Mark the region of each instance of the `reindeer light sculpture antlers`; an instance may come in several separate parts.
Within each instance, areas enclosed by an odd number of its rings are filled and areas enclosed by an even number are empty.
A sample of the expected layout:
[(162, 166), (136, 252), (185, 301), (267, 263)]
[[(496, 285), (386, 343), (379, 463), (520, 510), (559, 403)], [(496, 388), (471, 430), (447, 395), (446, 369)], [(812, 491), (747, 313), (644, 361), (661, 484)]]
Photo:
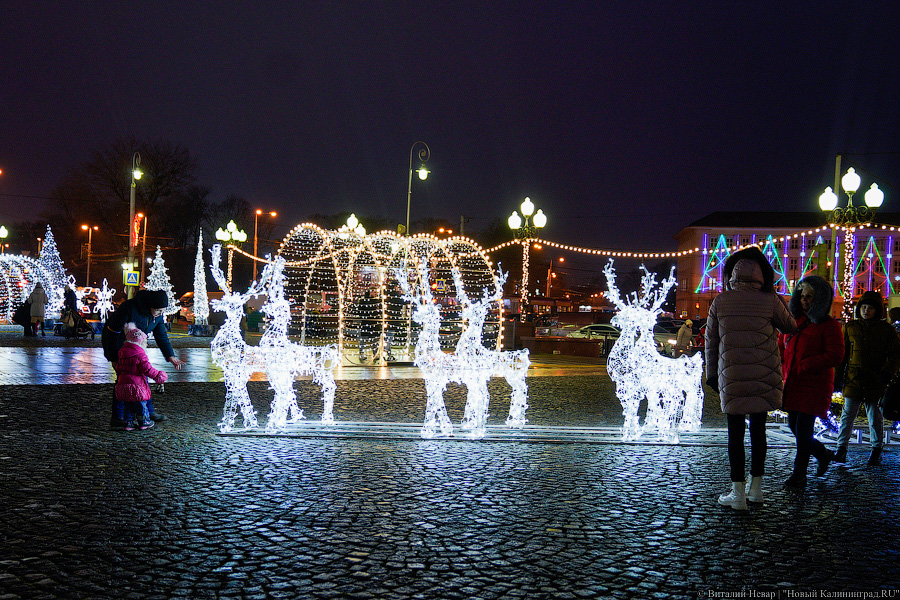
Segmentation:
[[(668, 277), (657, 286), (656, 274), (648, 271), (643, 265), (640, 293), (635, 292), (623, 299), (616, 284), (616, 275), (612, 259), (604, 268), (610, 299), (619, 310), (611, 322), (622, 330), (610, 353), (607, 362), (608, 373), (616, 384), (617, 395), (623, 406), (624, 423), (622, 429), (623, 441), (637, 440), (646, 429), (655, 430), (658, 441), (678, 443), (678, 431), (695, 431), (699, 429), (702, 410), (702, 356), (698, 354), (673, 359), (659, 354), (652, 332), (663, 303), (675, 283), (674, 266)], [(638, 411), (643, 398), (647, 399), (647, 416), (644, 426), (640, 425)]]

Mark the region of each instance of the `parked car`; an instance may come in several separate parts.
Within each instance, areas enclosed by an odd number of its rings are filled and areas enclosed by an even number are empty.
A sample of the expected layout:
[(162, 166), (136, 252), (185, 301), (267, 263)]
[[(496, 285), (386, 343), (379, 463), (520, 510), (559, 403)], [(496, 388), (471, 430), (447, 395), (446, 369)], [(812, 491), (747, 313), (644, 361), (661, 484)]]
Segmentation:
[[(177, 318), (181, 318), (190, 323), (194, 323), (194, 311), (193, 307), (194, 303), (194, 292), (187, 292), (175, 303), (180, 307), (179, 311), (176, 315)], [(220, 291), (207, 291), (207, 300), (220, 299), (224, 296), (224, 293)]]
[(593, 339), (600, 339), (607, 338), (614, 339), (619, 337), (621, 333), (619, 329), (610, 324), (590, 324), (569, 332), (564, 336), (568, 338)]
[(674, 347), (676, 343), (677, 331), (672, 332), (660, 324), (659, 324), (655, 326), (654, 325), (653, 334), (657, 344), (657, 350), (661, 353), (667, 356), (674, 356)]

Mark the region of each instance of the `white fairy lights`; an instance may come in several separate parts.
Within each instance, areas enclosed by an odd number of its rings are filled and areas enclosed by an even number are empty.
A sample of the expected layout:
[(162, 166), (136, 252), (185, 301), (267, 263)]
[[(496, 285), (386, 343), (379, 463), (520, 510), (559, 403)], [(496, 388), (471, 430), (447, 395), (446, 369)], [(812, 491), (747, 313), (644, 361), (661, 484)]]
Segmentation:
[(193, 309), (195, 320), (195, 325), (204, 325), (208, 324), (208, 318), (210, 313), (205, 272), (205, 264), (203, 256), (203, 238), (201, 229), (198, 235), (198, 243), (195, 261), (194, 278), (194, 286)]
[[(678, 443), (678, 431), (691, 432), (699, 430), (702, 416), (702, 355), (684, 356), (674, 359), (663, 356), (658, 352), (652, 332), (662, 305), (670, 289), (675, 285), (674, 268), (657, 289), (656, 273), (650, 273), (644, 266), (640, 290), (623, 299), (616, 285), (616, 277), (612, 258), (604, 268), (609, 290), (609, 298), (620, 311), (612, 318), (612, 324), (621, 329), (621, 333), (610, 352), (607, 363), (608, 374), (616, 384), (616, 393), (623, 406), (624, 423), (622, 429), (623, 441), (635, 441), (647, 430), (656, 431), (656, 440), (671, 443)], [(647, 398), (647, 415), (643, 426), (639, 423), (638, 410), (644, 398)]]
[(104, 322), (106, 321), (107, 314), (114, 311), (112, 300), (116, 292), (116, 289), (108, 287), (108, 283), (106, 278), (104, 278), (102, 288), (97, 293), (98, 300), (96, 306), (96, 310), (100, 316), (100, 320)]
[[(311, 374), (314, 381), (322, 387), (324, 402), (322, 424), (334, 425), (333, 410), (335, 386), (333, 371), (339, 361), (336, 346), (306, 347), (289, 342), (287, 329), (290, 316), (290, 304), (284, 297), (282, 271), (285, 263), (281, 257), (266, 266), (260, 280), (252, 282), (247, 292), (240, 293), (229, 290), (226, 278), (220, 267), (221, 246), (217, 244), (211, 249), (212, 257), (211, 272), (224, 293), (224, 297), (212, 301), (213, 309), (226, 312), (226, 320), (211, 342), (211, 352), (214, 363), (223, 369), (226, 387), (226, 400), (223, 417), (218, 426), (222, 433), (233, 431), (238, 408), (242, 413), (244, 429), (257, 427), (259, 423), (246, 387), (252, 372), (264, 372), (275, 394), (267, 421), (266, 433), (275, 433), (283, 430), (287, 424), (304, 418), (297, 402), (292, 383), (298, 374)], [(244, 314), (244, 307), (249, 298), (266, 294), (269, 300), (262, 308), (272, 319), (258, 346), (248, 346), (242, 336), (239, 323)]]
[(506, 424), (513, 428), (522, 428), (526, 422), (527, 388), (525, 377), (529, 364), (528, 351), (505, 352), (488, 348), (483, 345), (485, 319), (492, 305), (502, 297), (502, 287), (507, 277), (501, 273), (494, 287), (495, 293), (491, 295), (486, 288), (480, 301), (472, 301), (468, 297), (460, 270), (454, 268), (452, 274), (465, 328), (458, 340), (454, 354), (442, 350), (439, 330), (441, 322), (439, 304), (431, 291), (438, 287), (429, 272), (426, 260), (421, 262), (416, 270), (396, 268), (395, 276), (404, 294), (404, 298), (414, 306), (413, 319), (422, 326), (415, 349), (414, 362), (422, 371), (427, 393), (426, 415), (421, 434), (423, 438), (452, 435), (453, 430), (443, 399), (443, 392), (450, 381), (466, 385), (467, 397), (461, 429), (467, 431), (467, 437), (484, 438), (490, 398), (486, 382), (494, 375), (504, 376), (512, 389), (511, 407)]
[(162, 254), (161, 246), (157, 245), (156, 254), (152, 264), (151, 271), (148, 277), (144, 289), (156, 291), (160, 290), (165, 291), (167, 297), (168, 303), (163, 312), (166, 315), (176, 314), (179, 310), (175, 303), (174, 292)]

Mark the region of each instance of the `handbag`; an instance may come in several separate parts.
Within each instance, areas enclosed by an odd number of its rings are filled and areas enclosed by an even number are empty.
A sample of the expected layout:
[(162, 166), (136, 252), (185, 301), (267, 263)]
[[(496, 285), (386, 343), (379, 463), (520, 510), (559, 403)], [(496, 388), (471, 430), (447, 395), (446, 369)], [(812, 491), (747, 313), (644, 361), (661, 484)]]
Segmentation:
[(892, 421), (896, 421), (900, 420), (900, 377), (895, 377), (888, 386), (879, 402), (879, 406), (885, 419)]
[(67, 327), (74, 328), (76, 322), (72, 311), (66, 311), (66, 312), (63, 318), (63, 324)]
[(13, 322), (24, 327), (30, 327), (31, 300), (27, 300), (17, 308), (12, 317)]

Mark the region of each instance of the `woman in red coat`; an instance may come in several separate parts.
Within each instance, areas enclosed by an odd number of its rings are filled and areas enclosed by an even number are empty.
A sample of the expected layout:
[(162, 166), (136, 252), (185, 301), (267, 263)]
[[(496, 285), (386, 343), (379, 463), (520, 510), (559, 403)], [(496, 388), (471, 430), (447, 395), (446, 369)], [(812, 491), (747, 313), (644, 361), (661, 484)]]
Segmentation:
[(824, 278), (809, 275), (796, 286), (788, 306), (797, 321), (798, 329), (793, 334), (779, 335), (779, 345), (782, 353), (784, 382), (783, 408), (788, 414), (789, 425), (796, 438), (796, 453), (793, 472), (785, 486), (800, 488), (805, 487), (810, 456), (815, 456), (818, 462), (817, 476), (823, 476), (835, 455), (813, 436), (815, 417), (827, 418), (834, 386), (834, 368), (840, 364), (844, 353), (844, 343), (840, 323), (830, 315), (834, 289)]

